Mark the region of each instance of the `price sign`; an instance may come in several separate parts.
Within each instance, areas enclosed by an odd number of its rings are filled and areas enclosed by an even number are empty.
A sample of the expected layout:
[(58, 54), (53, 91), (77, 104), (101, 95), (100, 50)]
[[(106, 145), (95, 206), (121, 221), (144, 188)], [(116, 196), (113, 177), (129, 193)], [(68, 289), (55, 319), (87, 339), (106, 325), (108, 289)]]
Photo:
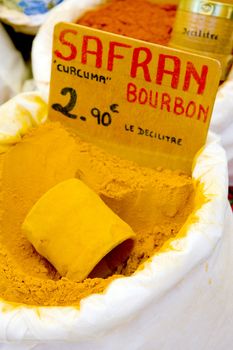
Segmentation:
[(173, 169), (180, 169), (190, 174), (194, 155), (203, 146), (205, 142), (221, 72), (219, 63), (215, 60), (166, 47), (132, 39), (69, 23), (58, 23), (55, 28), (54, 35), (52, 69), (50, 91), (49, 114), (51, 119), (61, 121), (76, 130), (78, 134), (86, 140), (94, 143), (122, 157), (133, 160), (144, 166), (152, 167), (161, 166)]

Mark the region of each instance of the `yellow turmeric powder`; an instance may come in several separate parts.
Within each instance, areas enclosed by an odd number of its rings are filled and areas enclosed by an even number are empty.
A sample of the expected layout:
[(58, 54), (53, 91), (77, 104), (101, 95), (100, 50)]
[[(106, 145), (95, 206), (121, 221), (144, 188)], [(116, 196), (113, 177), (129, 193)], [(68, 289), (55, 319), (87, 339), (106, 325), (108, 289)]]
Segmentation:
[[(85, 142), (58, 123), (49, 122), (28, 133), (21, 142), (12, 147), (6, 154), (1, 155), (0, 192), (0, 297), (8, 301), (33, 305), (78, 305), (81, 299), (93, 293), (101, 293), (114, 278), (128, 276), (136, 271), (138, 267), (159, 250), (165, 241), (177, 234), (192, 210), (193, 204), (193, 184), (191, 178), (184, 174), (164, 169), (152, 169), (140, 167), (134, 163), (109, 154), (94, 145)], [(80, 179), (99, 195), (106, 204), (126, 222), (132, 227), (136, 234), (136, 240), (135, 245), (126, 263), (119, 265), (112, 276), (105, 279), (99, 278), (88, 278), (81, 282), (75, 282), (61, 277), (55, 269), (43, 258), (36, 252), (21, 231), (21, 226), (28, 212), (37, 200), (48, 190), (60, 182), (70, 178), (76, 178)]]

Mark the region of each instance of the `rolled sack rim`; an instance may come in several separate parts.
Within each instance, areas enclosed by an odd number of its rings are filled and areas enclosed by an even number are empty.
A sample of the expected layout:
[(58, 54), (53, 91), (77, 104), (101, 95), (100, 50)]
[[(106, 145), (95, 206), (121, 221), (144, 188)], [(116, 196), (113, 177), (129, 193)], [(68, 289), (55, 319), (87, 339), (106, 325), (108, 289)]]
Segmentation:
[(207, 143), (200, 151), (194, 161), (193, 178), (198, 181), (203, 188), (206, 200), (202, 206), (192, 213), (176, 238), (170, 240), (163, 246), (162, 250), (158, 252), (137, 271), (132, 276), (119, 278), (111, 282), (103, 294), (94, 294), (81, 300), (80, 307), (39, 307), (13, 303), (0, 300), (0, 341), (45, 341), (49, 340), (68, 341), (84, 341), (91, 338), (102, 335), (126, 321), (152, 303), (157, 303), (161, 296), (173, 288), (198, 265), (207, 260), (222, 237), (225, 217), (228, 206), (227, 195), (228, 178), (227, 169), (227, 162), (225, 152), (219, 144), (218, 138), (214, 134), (209, 133)]

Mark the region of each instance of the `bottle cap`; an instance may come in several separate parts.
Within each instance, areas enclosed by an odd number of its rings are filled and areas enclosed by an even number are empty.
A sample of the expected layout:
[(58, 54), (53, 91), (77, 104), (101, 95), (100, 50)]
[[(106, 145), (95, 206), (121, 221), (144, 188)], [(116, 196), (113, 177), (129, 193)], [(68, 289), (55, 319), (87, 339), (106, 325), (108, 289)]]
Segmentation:
[(225, 2), (219, 1), (205, 0), (201, 1), (191, 0), (181, 0), (179, 4), (179, 9), (181, 10), (188, 11), (208, 16), (213, 16), (233, 20), (233, 2), (231, 1), (223, 1)]

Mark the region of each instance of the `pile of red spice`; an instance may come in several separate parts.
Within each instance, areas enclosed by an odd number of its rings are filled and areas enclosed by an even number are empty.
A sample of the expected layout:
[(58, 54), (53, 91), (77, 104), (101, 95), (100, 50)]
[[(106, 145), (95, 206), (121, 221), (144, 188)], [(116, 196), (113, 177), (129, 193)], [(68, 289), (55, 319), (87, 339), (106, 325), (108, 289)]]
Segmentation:
[(175, 17), (176, 9), (176, 5), (164, 4), (157, 4), (148, 0), (113, 0), (101, 6), (97, 9), (86, 12), (84, 16), (78, 19), (77, 23), (83, 25), (110, 32), (146, 41), (163, 45), (167, 44), (170, 38)]

